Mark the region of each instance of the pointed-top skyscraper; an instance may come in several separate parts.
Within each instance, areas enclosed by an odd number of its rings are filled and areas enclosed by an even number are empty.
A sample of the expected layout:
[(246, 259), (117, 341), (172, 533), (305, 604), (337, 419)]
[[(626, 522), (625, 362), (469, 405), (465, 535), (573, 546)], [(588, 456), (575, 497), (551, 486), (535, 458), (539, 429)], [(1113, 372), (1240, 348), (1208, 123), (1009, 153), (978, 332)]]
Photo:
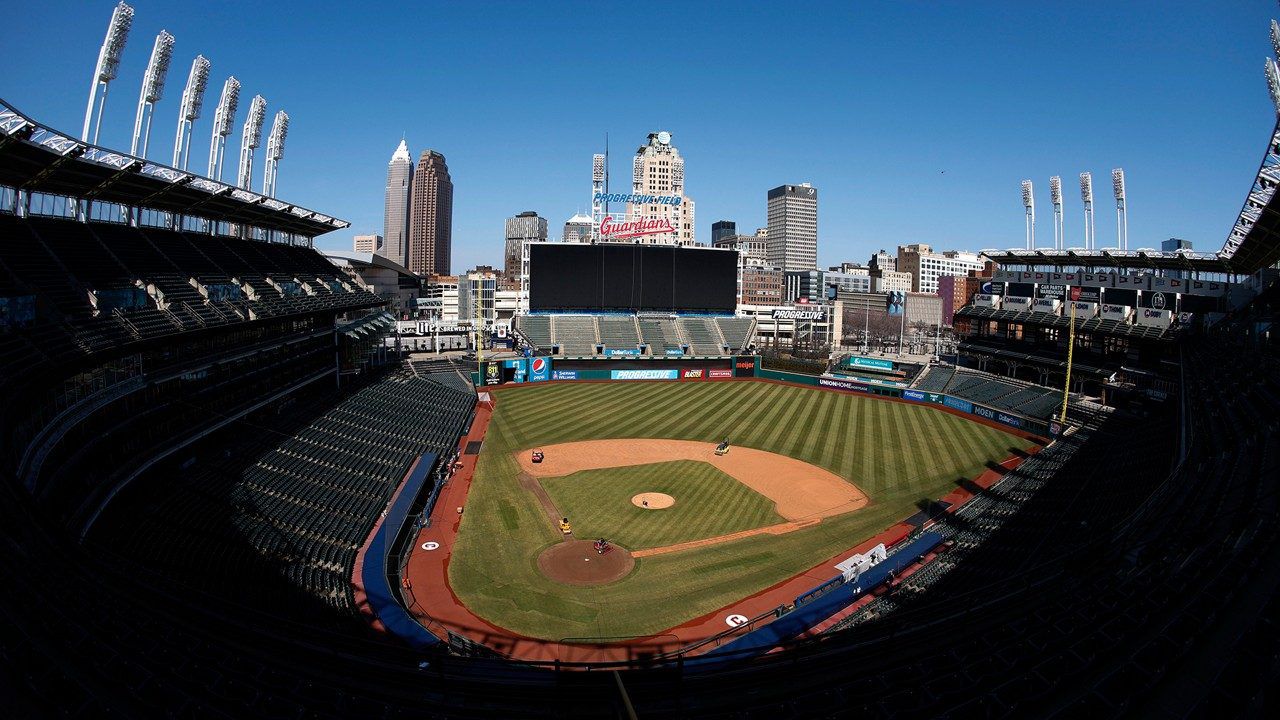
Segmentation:
[(414, 172), (414, 164), (403, 137), (389, 164), (385, 196), (384, 223), (384, 246), (378, 253), (403, 266), (408, 266), (408, 248), (412, 181)]

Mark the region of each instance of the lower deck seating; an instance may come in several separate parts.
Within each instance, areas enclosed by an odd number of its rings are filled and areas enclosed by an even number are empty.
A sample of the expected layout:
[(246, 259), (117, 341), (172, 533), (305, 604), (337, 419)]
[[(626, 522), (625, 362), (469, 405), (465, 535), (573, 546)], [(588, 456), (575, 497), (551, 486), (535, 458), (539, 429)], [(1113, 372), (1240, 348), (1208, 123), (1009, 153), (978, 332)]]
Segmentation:
[(115, 552), (154, 571), (250, 606), (275, 606), (276, 599), (262, 596), (267, 578), (280, 579), (324, 606), (349, 614), (355, 611), (350, 583), (356, 555), (413, 460), (426, 451), (448, 458), (452, 455), (474, 408), (475, 395), (410, 371), (397, 371), (334, 402), (323, 393), (279, 416), (254, 418), (220, 439), (225, 452), (207, 452), (203, 461), (182, 469), (167, 467), (136, 480), (130, 491), (110, 504), (90, 539), (111, 546)]

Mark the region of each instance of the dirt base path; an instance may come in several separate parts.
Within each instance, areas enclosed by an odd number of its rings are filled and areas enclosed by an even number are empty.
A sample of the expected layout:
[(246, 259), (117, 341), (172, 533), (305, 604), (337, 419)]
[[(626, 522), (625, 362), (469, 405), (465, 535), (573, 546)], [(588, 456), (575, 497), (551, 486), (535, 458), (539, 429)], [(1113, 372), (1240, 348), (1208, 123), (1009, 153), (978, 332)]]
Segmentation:
[(789, 521), (815, 520), (845, 513), (864, 507), (868, 502), (867, 496), (852, 483), (823, 468), (789, 457), (756, 449), (733, 446), (727, 455), (715, 456), (715, 443), (666, 439), (612, 439), (571, 442), (541, 447), (545, 455), (542, 463), (532, 463), (528, 449), (515, 453), (522, 470), (534, 478), (561, 476), (584, 470), (629, 466), (679, 460), (690, 460), (706, 462), (773, 501), (779, 514)]
[(762, 534), (777, 535), (785, 534), (806, 527), (818, 524), (820, 519), (784, 523), (727, 534), (703, 539), (684, 542), (671, 545), (637, 550), (631, 554), (637, 558), (664, 554), (713, 545)]
[(522, 473), (518, 477), (521, 487), (533, 494), (537, 499), (550, 520), (553, 527), (559, 530), (559, 524), (564, 516), (557, 507), (552, 499), (537, 479), (528, 473)]

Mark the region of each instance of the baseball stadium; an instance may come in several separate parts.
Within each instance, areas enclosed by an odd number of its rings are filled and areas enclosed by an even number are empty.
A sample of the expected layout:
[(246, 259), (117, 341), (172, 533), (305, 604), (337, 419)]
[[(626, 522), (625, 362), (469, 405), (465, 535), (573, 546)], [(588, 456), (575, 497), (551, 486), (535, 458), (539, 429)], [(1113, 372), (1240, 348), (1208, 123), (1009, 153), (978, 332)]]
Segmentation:
[[(742, 312), (738, 250), (597, 242), (528, 243), (528, 301), (501, 331), (477, 320), (455, 339), (472, 352), (421, 351), (390, 297), (409, 271), (390, 261), (322, 255), (314, 241), (349, 223), (274, 196), (289, 116), (279, 113), (268, 144), (265, 191), (222, 180), (240, 84), (226, 82), (204, 174), (184, 157), (209, 68), (194, 62), (171, 164), (103, 144), (95, 133), (134, 12), (123, 1), (114, 10), (79, 137), (0, 100), (0, 560), (0, 691), (7, 717), (378, 718), (696, 718), (738, 720), (826, 717), (1274, 717), (1280, 662), (1280, 348), (1275, 333), (1280, 297), (1280, 110), (1258, 132), (1263, 158), (1218, 251), (1076, 248), (983, 250), (993, 273), (955, 308), (953, 352), (881, 352), (856, 339), (874, 311), (906, 331), (901, 292), (870, 304), (802, 303), (765, 315)], [(266, 109), (255, 99), (244, 127), (239, 177), (251, 179)], [(1269, 59), (1266, 73), (1280, 109), (1280, 69)], [(163, 31), (152, 57), (169, 65)], [(392, 291), (368, 278), (390, 272)]]

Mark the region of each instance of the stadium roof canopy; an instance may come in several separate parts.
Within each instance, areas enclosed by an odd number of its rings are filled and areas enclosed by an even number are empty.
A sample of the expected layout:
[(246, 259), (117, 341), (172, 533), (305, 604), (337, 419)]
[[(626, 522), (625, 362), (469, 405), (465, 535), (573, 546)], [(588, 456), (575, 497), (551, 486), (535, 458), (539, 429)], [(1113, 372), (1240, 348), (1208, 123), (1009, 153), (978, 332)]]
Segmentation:
[(1219, 254), (1229, 260), (1233, 266), (1242, 268), (1246, 272), (1252, 272), (1280, 261), (1280, 199), (1275, 191), (1280, 184), (1280, 117), (1278, 117), (1261, 164), (1249, 194), (1230, 234)]
[(1181, 270), (1200, 273), (1246, 274), (1252, 271), (1217, 253), (1203, 253), (1184, 250), (1172, 251), (1103, 249), (1095, 250), (1071, 249), (1060, 250), (1046, 249), (1010, 249), (1006, 250), (983, 250), (981, 254), (1000, 265), (1019, 265), (1065, 267), (1110, 268), (1153, 270)]
[(311, 237), (350, 226), (345, 221), (185, 171), (81, 141), (33, 121), (0, 98), (0, 184), (20, 190), (150, 209)]

